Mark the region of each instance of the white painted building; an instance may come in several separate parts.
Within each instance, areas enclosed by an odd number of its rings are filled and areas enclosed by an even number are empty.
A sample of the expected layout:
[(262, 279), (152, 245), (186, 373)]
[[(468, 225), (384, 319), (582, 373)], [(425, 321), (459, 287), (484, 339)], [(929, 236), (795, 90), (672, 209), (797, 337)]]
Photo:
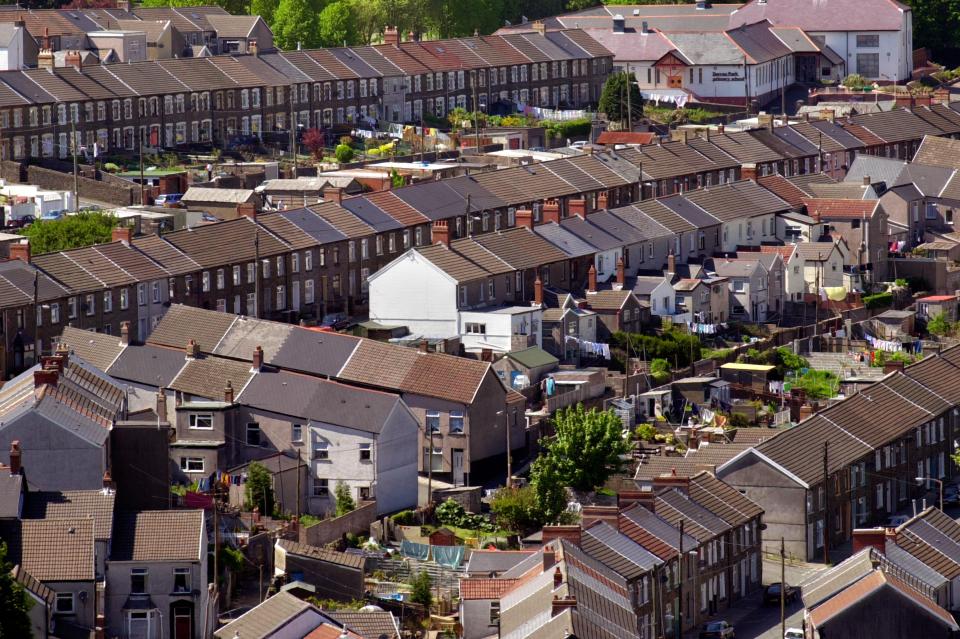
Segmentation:
[(36, 64), (38, 51), (37, 44), (27, 31), (22, 22), (0, 24), (0, 70), (19, 70)]
[(467, 352), (478, 352), (486, 350), (502, 353), (542, 344), (541, 337), (542, 310), (534, 306), (514, 305), (509, 302), (507, 291), (490, 289), (488, 277), (483, 277), (478, 286), (487, 294), (484, 304), (469, 306), (459, 303), (461, 295), (477, 283), (463, 279), (458, 279), (426, 257), (420, 250), (411, 249), (369, 277), (370, 320), (386, 325), (406, 326), (411, 334), (428, 338), (447, 338), (458, 335)]

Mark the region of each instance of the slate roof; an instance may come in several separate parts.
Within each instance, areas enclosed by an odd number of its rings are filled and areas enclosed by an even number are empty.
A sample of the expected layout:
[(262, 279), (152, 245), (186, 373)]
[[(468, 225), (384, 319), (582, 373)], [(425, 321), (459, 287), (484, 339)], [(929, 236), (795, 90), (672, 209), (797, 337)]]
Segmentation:
[(185, 353), (180, 349), (163, 348), (149, 344), (128, 346), (114, 361), (108, 369), (109, 374), (119, 380), (129, 381), (150, 386), (168, 386), (186, 364)]
[(766, 20), (775, 25), (792, 26), (808, 31), (820, 32), (845, 31), (899, 31), (902, 23), (902, 12), (910, 9), (894, 0), (868, 0), (864, 2), (841, 0), (839, 2), (821, 3), (814, 0), (784, 0), (780, 2), (762, 3), (754, 0), (738, 8), (730, 14), (730, 28)]
[(284, 372), (263, 372), (252, 377), (236, 400), (249, 406), (273, 412), (376, 434), (380, 433), (394, 411), (401, 408), (399, 397), (393, 394), (349, 386), (335, 382)]
[(621, 534), (616, 528), (603, 521), (598, 521), (581, 532), (581, 546), (585, 552), (595, 559), (603, 563), (628, 580), (636, 578), (649, 572), (663, 563), (661, 559), (625, 535)]
[(0, 519), (14, 519), (20, 516), (21, 510), (21, 497), (23, 493), (23, 476), (20, 474), (10, 474), (8, 468), (2, 468), (0, 471)]
[(506, 354), (507, 357), (515, 361), (526, 368), (533, 368), (558, 364), (559, 360), (551, 354), (539, 347), (534, 346), (529, 348), (517, 351), (513, 351)]
[(511, 551), (489, 550), (474, 550), (470, 555), (465, 568), (467, 575), (488, 575), (492, 573), (502, 573), (512, 568), (533, 554), (533, 551)]
[(265, 637), (269, 635), (292, 618), (306, 610), (315, 608), (309, 603), (286, 592), (279, 592), (228, 624), (214, 632), (214, 636), (220, 639), (232, 639), (236, 636), (247, 637)]
[(112, 536), (115, 495), (114, 491), (94, 490), (77, 490), (73, 491), (31, 491), (24, 504), (23, 519), (63, 519), (70, 520), (92, 516), (94, 521), (94, 539), (110, 541)]
[(65, 326), (61, 335), (61, 341), (69, 347), (71, 351), (101, 370), (106, 371), (110, 366), (123, 351), (126, 347), (121, 342), (119, 337), (100, 333), (96, 333), (72, 327)]
[[(664, 561), (669, 561), (677, 556), (680, 540), (680, 532), (668, 522), (639, 504), (635, 504), (619, 512), (619, 531)], [(695, 549), (698, 545), (698, 541), (685, 532), (683, 536), (683, 548)]]
[(169, 388), (178, 391), (207, 399), (220, 400), (224, 399), (224, 391), (228, 381), (234, 390), (235, 396), (243, 389), (254, 374), (249, 363), (213, 356), (207, 355), (194, 359), (187, 360), (182, 368), (169, 384)]
[(362, 571), (366, 561), (365, 557), (356, 554), (346, 553), (283, 539), (281, 539), (276, 542), (287, 553), (338, 565)]
[(909, 604), (919, 608), (953, 631), (957, 631), (959, 627), (951, 614), (898, 579), (879, 570), (874, 571), (848, 587), (810, 612), (808, 618), (814, 629), (825, 624), (849, 608), (861, 605), (870, 605), (869, 600), (871, 596), (883, 589), (891, 590), (900, 596), (905, 605)]
[(732, 526), (724, 521), (704, 507), (693, 501), (677, 489), (669, 489), (658, 493), (654, 501), (656, 514), (678, 528), (680, 520), (685, 523), (685, 531), (702, 542), (708, 541), (730, 530)]
[(115, 515), (110, 559), (114, 561), (134, 561), (141, 562), (164, 561), (199, 561), (203, 536), (206, 535), (203, 510), (165, 510), (161, 511), (120, 512)]

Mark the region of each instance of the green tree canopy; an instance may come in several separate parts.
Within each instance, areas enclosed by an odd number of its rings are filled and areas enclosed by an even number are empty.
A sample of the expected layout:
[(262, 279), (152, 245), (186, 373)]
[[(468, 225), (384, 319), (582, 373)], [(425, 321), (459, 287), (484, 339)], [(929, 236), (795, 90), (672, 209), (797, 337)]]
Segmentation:
[(250, 0), (250, 14), (255, 15), (259, 15), (268, 25), (273, 24), (274, 16), (279, 4), (279, 0)]
[(7, 544), (0, 541), (0, 638), (29, 638), (33, 636), (31, 620), (28, 613), (34, 602), (28, 598), (25, 590), (13, 577), (11, 573), (12, 567), (7, 558)]
[(327, 5), (320, 13), (318, 18), (319, 40), (320, 46), (329, 47), (339, 47), (345, 44), (350, 45), (357, 44), (357, 31), (353, 12), (355, 8), (346, 0), (338, 0)]
[(261, 514), (272, 515), (274, 510), (274, 498), (272, 484), (272, 476), (267, 468), (258, 462), (254, 461), (248, 466), (248, 479), (245, 487), (246, 507), (252, 510), (255, 506), (260, 509)]
[(428, 573), (422, 571), (411, 580), (412, 590), (410, 600), (415, 603), (421, 604), (429, 610), (432, 603), (432, 579)]
[(355, 510), (356, 506), (355, 502), (351, 494), (350, 489), (343, 481), (338, 481), (335, 488), (334, 493), (336, 504), (336, 516), (341, 516)]
[(582, 403), (557, 412), (553, 420), (555, 435), (547, 442), (547, 454), (566, 484), (579, 490), (588, 491), (602, 485), (611, 474), (619, 470), (623, 464), (620, 456), (628, 452), (628, 445), (622, 434), (623, 425), (620, 419), (613, 411), (585, 410)]
[(316, 13), (309, 0), (280, 0), (275, 12), (272, 27), (275, 45), (284, 50), (296, 50), (299, 43), (303, 48), (316, 47), (318, 40), (318, 34), (316, 18)]
[(643, 114), (643, 101), (637, 83), (627, 71), (610, 75), (604, 85), (598, 105), (599, 112), (605, 113), (609, 121), (619, 121), (626, 125), (628, 120), (628, 112), (635, 123)]
[(117, 221), (113, 216), (97, 212), (85, 212), (75, 215), (69, 215), (57, 220), (38, 220), (21, 232), (29, 239), (32, 253), (37, 254), (59, 251), (111, 241), (112, 230)]
[(927, 323), (927, 331), (932, 335), (939, 337), (949, 335), (953, 333), (955, 329), (955, 324), (949, 320), (945, 312), (941, 311), (930, 318)]
[(540, 525), (548, 523), (558, 522), (566, 510), (568, 502), (566, 486), (569, 484), (561, 474), (558, 466), (548, 454), (541, 454), (534, 462), (531, 469), (531, 484), (535, 497), (535, 510), (530, 513)]

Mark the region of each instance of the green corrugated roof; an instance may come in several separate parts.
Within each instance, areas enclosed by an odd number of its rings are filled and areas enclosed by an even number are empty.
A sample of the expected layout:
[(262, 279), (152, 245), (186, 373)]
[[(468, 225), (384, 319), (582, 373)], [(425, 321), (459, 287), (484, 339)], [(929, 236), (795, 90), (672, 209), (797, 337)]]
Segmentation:
[(535, 346), (519, 351), (508, 353), (507, 356), (526, 368), (537, 368), (539, 367), (558, 364), (559, 360), (555, 357), (541, 348)]

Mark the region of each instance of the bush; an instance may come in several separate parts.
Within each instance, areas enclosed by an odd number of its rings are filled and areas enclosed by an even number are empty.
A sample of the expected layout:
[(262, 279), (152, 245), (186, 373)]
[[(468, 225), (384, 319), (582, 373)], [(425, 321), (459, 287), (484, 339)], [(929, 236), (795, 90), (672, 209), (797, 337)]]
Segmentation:
[(336, 516), (342, 516), (354, 510), (356, 505), (351, 494), (350, 489), (343, 481), (338, 481), (335, 488), (334, 492), (336, 504)]
[(750, 426), (750, 422), (746, 416), (740, 413), (732, 413), (728, 423), (731, 428), (744, 428)]
[(415, 525), (416, 523), (415, 513), (410, 510), (404, 510), (395, 514), (390, 517), (395, 524), (404, 526)]
[(882, 292), (862, 297), (866, 308), (871, 309), (876, 309), (889, 307), (892, 304), (893, 296), (891, 292)]
[(650, 374), (656, 384), (663, 384), (669, 381), (671, 377), (671, 368), (669, 363), (666, 359), (658, 358), (651, 361), (650, 366)]
[(414, 603), (422, 605), (429, 610), (432, 603), (432, 580), (428, 573), (422, 571), (412, 579), (410, 583), (412, 590), (410, 600)]
[(636, 428), (635, 435), (636, 439), (640, 441), (654, 441), (654, 440), (658, 433), (657, 429), (653, 426), (649, 424), (642, 424)]
[(542, 524), (536, 516), (537, 510), (536, 494), (531, 486), (526, 486), (521, 488), (503, 487), (496, 491), (490, 503), (490, 507), (499, 528), (523, 532), (533, 529)]
[(839, 380), (833, 372), (812, 369), (802, 376), (797, 379), (794, 383), (794, 387), (803, 389), (808, 397), (812, 399), (826, 399), (834, 396), (838, 387)]
[(346, 144), (342, 143), (335, 148), (335, 156), (338, 162), (342, 164), (350, 162), (354, 157), (354, 152), (353, 148)]
[(870, 85), (869, 81), (866, 78), (859, 74), (849, 74), (842, 82), (844, 87), (857, 90)]
[(487, 518), (477, 514), (468, 513), (460, 503), (452, 499), (448, 499), (436, 508), (435, 515), (440, 524), (450, 526), (471, 530), (476, 530), (482, 532), (493, 532), (494, 528)]

